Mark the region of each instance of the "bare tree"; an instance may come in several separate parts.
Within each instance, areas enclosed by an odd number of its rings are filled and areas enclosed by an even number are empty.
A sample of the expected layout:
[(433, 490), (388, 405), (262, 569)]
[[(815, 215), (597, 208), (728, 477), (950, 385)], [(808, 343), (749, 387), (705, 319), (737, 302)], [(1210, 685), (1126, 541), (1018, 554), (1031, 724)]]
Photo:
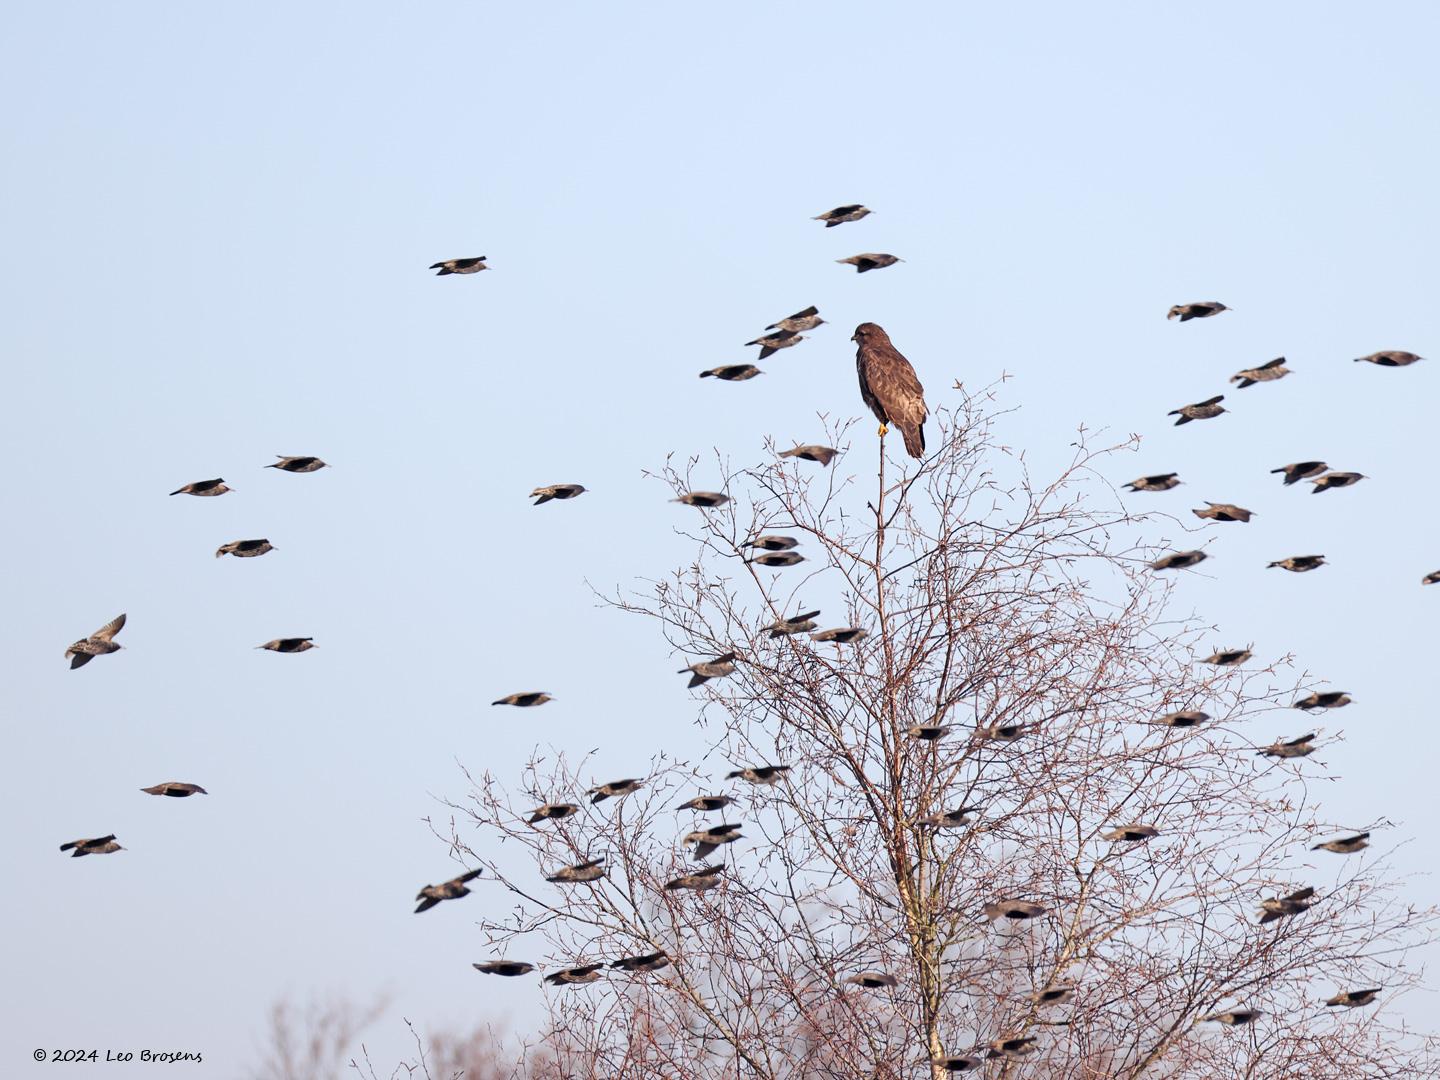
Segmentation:
[(343, 999), (316, 1001), (303, 1008), (287, 1001), (278, 1002), (271, 1008), (268, 1040), (261, 1063), (253, 1074), (256, 1080), (338, 1080), (359, 1034), (385, 1012), (387, 1004), (383, 998), (362, 1006)]
[[(1032, 482), (1024, 458), (996, 442), (989, 396), (966, 397), (937, 416), (933, 453), (897, 476), (883, 453), (869, 499), (839, 458), (831, 469), (780, 458), (749, 468), (670, 464), (660, 476), (673, 491), (724, 490), (730, 501), (689, 514), (694, 562), (641, 589), (607, 595), (614, 607), (652, 619), (685, 665), (729, 656), (695, 687), (708, 754), (696, 764), (657, 754), (639, 791), (590, 805), (581, 795), (603, 777), (561, 754), (535, 755), (514, 792), (485, 773), (442, 833), (503, 883), (514, 907), (481, 923), (496, 952), (564, 968), (664, 950), (670, 966), (636, 973), (604, 967), (599, 981), (550, 987), (549, 1047), (560, 1075), (592, 1077), (941, 1077), (946, 1059), (972, 1056), (993, 1076), (1058, 1078), (1385, 1077), (1432, 1075), (1434, 1043), (1386, 1020), (1389, 1004), (1416, 981), (1406, 952), (1432, 935), (1436, 913), (1407, 906), (1382, 854), (1310, 854), (1309, 844), (1332, 832), (1311, 790), (1329, 771), (1319, 759), (1256, 753), (1306, 720), (1288, 706), (1304, 683), (1286, 656), (1218, 666), (1199, 662), (1224, 643), (1194, 617), (1175, 617), (1168, 580), (1150, 569), (1144, 521), (1123, 511), (1100, 471), (1116, 448), (1091, 449), (1082, 430), (1069, 463), (1052, 482)], [(709, 854), (711, 889), (676, 887), (700, 867), (678, 838), (722, 821), (742, 825), (743, 839)], [(806, 562), (776, 569), (754, 560), (752, 540), (767, 533), (797, 538)], [(588, 882), (547, 882), (561, 867), (603, 858), (604, 877)], [(738, 801), (714, 816), (674, 809), (695, 795), (725, 793)], [(1383, 986), (1381, 1000), (1364, 1007), (1325, 1007), (1330, 994)], [(864, 631), (819, 638), (780, 621), (822, 608), (815, 628)], [(772, 784), (722, 779), (728, 772), (787, 764)], [(536, 805), (571, 801), (583, 811), (530, 824)], [(846, 980), (864, 971), (894, 977), (871, 989)], [(833, 446), (850, 437), (844, 425), (826, 426)]]

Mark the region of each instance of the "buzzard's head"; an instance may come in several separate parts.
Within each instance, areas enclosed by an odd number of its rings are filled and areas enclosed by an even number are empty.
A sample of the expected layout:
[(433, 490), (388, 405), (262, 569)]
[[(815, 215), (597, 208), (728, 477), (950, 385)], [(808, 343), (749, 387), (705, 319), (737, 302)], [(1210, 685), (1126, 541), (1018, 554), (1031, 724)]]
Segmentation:
[(887, 341), (887, 336), (884, 330), (877, 324), (866, 322), (857, 326), (851, 340), (863, 345)]

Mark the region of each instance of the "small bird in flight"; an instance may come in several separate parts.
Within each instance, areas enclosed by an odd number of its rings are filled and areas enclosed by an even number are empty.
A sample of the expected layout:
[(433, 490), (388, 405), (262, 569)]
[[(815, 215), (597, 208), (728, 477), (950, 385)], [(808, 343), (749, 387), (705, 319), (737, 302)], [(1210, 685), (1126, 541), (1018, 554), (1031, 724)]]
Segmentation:
[(522, 976), (535, 970), (535, 965), (526, 962), (506, 961), (490, 961), (471, 964), (475, 969), (483, 973), (511, 977)]
[(309, 473), (327, 467), (326, 463), (317, 457), (311, 456), (291, 456), (277, 455), (278, 461), (263, 467), (280, 469), (282, 471), (293, 473)]
[(438, 270), (437, 276), (445, 276), (453, 274), (471, 274), (490, 269), (485, 264), (486, 256), (469, 258), (460, 258), (445, 260), (432, 265), (428, 268)]
[(704, 509), (719, 507), (730, 501), (728, 496), (722, 493), (701, 491), (687, 492), (672, 501)]
[(1324, 1004), (1328, 1007), (1345, 1007), (1350, 1008), (1359, 1007), (1371, 1004), (1376, 998), (1383, 988), (1377, 987), (1339, 993), (1326, 1000)]
[(171, 496), (181, 494), (206, 497), (222, 495), (232, 490), (222, 479), (218, 478), (189, 483), (169, 493)]
[(566, 500), (574, 498), (586, 492), (586, 488), (578, 484), (566, 483), (538, 487), (531, 492), (530, 497), (537, 499), (532, 505), (540, 505), (553, 500)]
[(1313, 485), (1312, 494), (1317, 494), (1328, 490), (1342, 488), (1354, 485), (1366, 477), (1358, 472), (1332, 471), (1312, 481)]
[(215, 557), (220, 558), (227, 554), (240, 558), (258, 557), (275, 549), (267, 539), (252, 539), (226, 543), (216, 550)]
[(831, 228), (843, 223), (858, 221), (873, 212), (861, 204), (850, 204), (835, 208), (813, 218), (812, 220), (820, 220), (826, 222), (826, 228)]
[(526, 823), (533, 824), (549, 820), (561, 820), (579, 812), (581, 808), (577, 804), (561, 803), (547, 803), (530, 812)]
[(888, 267), (903, 260), (891, 254), (885, 253), (864, 253), (837, 260), (838, 263), (851, 265), (855, 266), (857, 272), (862, 274), (874, 269)]
[(1193, 421), (1214, 418), (1226, 412), (1224, 408), (1218, 404), (1225, 399), (1223, 395), (1218, 395), (1201, 402), (1187, 405), (1168, 413), (1169, 416), (1180, 416), (1173, 426), (1180, 426)]
[(826, 630), (811, 635), (811, 640), (822, 642), (833, 642), (837, 645), (849, 644), (863, 639), (868, 636), (868, 632), (862, 628), (856, 627), (846, 627)]
[(209, 795), (205, 788), (192, 783), (171, 781), (140, 789), (142, 792), (157, 796), (166, 796), (176, 798), (184, 798), (196, 794)]
[(1274, 568), (1278, 567), (1294, 573), (1302, 573), (1312, 571), (1326, 564), (1324, 555), (1303, 555), (1286, 558), (1268, 563), (1266, 568)]
[(1322, 461), (1304, 461), (1302, 462), (1294, 463), (1270, 470), (1272, 474), (1284, 474), (1283, 483), (1286, 487), (1292, 485), (1302, 480), (1310, 478), (1326, 471), (1329, 467)]
[(676, 811), (688, 809), (698, 812), (714, 812), (720, 810), (734, 802), (731, 797), (723, 795), (702, 795), (691, 799), (677, 807)]
[(1340, 854), (1351, 854), (1363, 850), (1369, 846), (1370, 833), (1366, 831), (1313, 845), (1310, 850), (1314, 851), (1323, 850)]
[(1236, 666), (1242, 664), (1253, 655), (1252, 650), (1248, 649), (1218, 650), (1200, 662), (1218, 666)]
[(808, 444), (797, 446), (789, 450), (780, 452), (778, 456), (784, 458), (797, 458), (818, 463), (827, 467), (838, 453), (836, 449), (820, 445)]
[(1211, 317), (1229, 309), (1225, 304), (1213, 302), (1198, 302), (1172, 306), (1167, 315), (1168, 320), (1179, 319), (1182, 323), (1191, 319)]
[(792, 330), (781, 329), (769, 334), (747, 342), (746, 346), (757, 345), (762, 347), (757, 359), (765, 359), (782, 349), (792, 347), (805, 339), (802, 335)]
[(747, 564), (752, 563), (774, 568), (793, 566), (805, 560), (804, 556), (795, 551), (787, 551), (775, 553), (767, 553), (745, 560)]
[(863, 971), (847, 977), (842, 981), (846, 984), (868, 989), (892, 988), (898, 985), (898, 979), (894, 976), (887, 973), (875, 971)]
[(471, 893), (465, 884), (482, 874), (481, 869), (474, 869), (438, 885), (427, 885), (421, 889), (415, 898), (419, 903), (414, 912), (419, 913), (430, 909), (442, 901), (460, 898)]
[(1297, 700), (1293, 703), (1292, 708), (1308, 710), (1322, 710), (1343, 707), (1351, 703), (1353, 699), (1347, 691), (1329, 691), (1327, 692), (1314, 692), (1307, 696)]
[(824, 324), (825, 320), (819, 317), (817, 308), (813, 305), (766, 327), (767, 330), (775, 330), (790, 331), (798, 333), (815, 328), (816, 326)]
[(703, 861), (721, 846), (735, 842), (742, 838), (741, 830), (742, 826), (738, 824), (723, 824), (706, 829), (693, 831), (685, 835), (681, 842), (683, 846), (695, 845), (694, 860)]
[(1316, 902), (1314, 887), (1305, 887), (1285, 896), (1261, 900), (1261, 909), (1258, 915), (1259, 922), (1263, 924), (1304, 912)]
[(965, 806), (952, 810), (934, 813), (918, 820), (917, 825), (938, 829), (943, 828), (956, 828), (969, 824), (972, 816), (980, 812), (981, 807), (973, 806)]
[(1157, 474), (1141, 477), (1123, 486), (1133, 492), (1156, 492), (1169, 490), (1181, 483), (1176, 472), (1166, 474)]
[(531, 707), (538, 706), (553, 700), (552, 696), (546, 692), (539, 691), (513, 693), (492, 702), (492, 706), (506, 705), (520, 707)]
[(312, 638), (298, 638), (289, 638), (275, 639), (255, 648), (282, 653), (299, 653), (318, 647), (313, 642)]
[(127, 616), (123, 613), (88, 637), (75, 642), (65, 651), (64, 656), (71, 660), (70, 670), (83, 666), (96, 656), (112, 653), (122, 648), (112, 640), (124, 626)]
[(691, 673), (691, 678), (687, 684), (687, 688), (694, 688), (712, 679), (728, 676), (735, 671), (736, 653), (730, 652), (705, 661), (698, 662), (681, 669), (677, 673)]
[(987, 917), (993, 920), (1002, 918), (1013, 921), (1023, 921), (1041, 917), (1049, 913), (1050, 909), (1041, 904), (1030, 901), (1011, 899), (1003, 899), (984, 904), (984, 911)]
[(752, 784), (764, 786), (772, 786), (778, 783), (784, 773), (790, 771), (791, 765), (777, 765), (757, 766), (747, 767), (733, 771), (727, 774), (725, 779), (743, 779)]
[(1243, 1026), (1251, 1023), (1263, 1014), (1257, 1010), (1236, 1009), (1213, 1013), (1202, 1018), (1202, 1022), (1215, 1022), (1230, 1026)]
[(789, 636), (813, 630), (817, 624), (814, 620), (821, 612), (818, 610), (801, 613), (790, 617), (778, 620), (767, 628), (769, 637), (773, 639), (784, 636)]
[(722, 381), (745, 381), (762, 374), (762, 370), (750, 364), (737, 364), (735, 365), (727, 365), (703, 371), (699, 374), (699, 378), (713, 377)]
[(1140, 824), (1132, 824), (1118, 827), (1102, 834), (1101, 838), (1115, 843), (1130, 842), (1139, 842), (1151, 839), (1159, 835), (1161, 830), (1153, 826)]
[(723, 864), (717, 864), (673, 879), (665, 884), (664, 888), (668, 891), (684, 890), (703, 891), (716, 887), (721, 883), (719, 875), (723, 873), (725, 868)]
[(647, 973), (663, 969), (671, 964), (668, 954), (661, 950), (655, 952), (622, 958), (611, 962), (608, 966), (613, 970), (617, 969), (633, 973), (638, 972)]
[(1366, 356), (1355, 358), (1355, 362), (1368, 362), (1379, 366), (1390, 367), (1402, 367), (1410, 365), (1423, 359), (1422, 357), (1410, 352), (1395, 350), (1390, 350), (1370, 354)]
[(1165, 714), (1152, 721), (1155, 725), (1181, 729), (1195, 727), (1207, 722), (1210, 718), (1209, 714), (1199, 710), (1183, 710)]
[(1252, 515), (1252, 511), (1233, 504), (1206, 502), (1206, 509), (1195, 509), (1191, 511), (1197, 518), (1214, 520), (1218, 522), (1250, 522)]
[(1257, 756), (1263, 756), (1287, 759), (1306, 757), (1317, 748), (1312, 744), (1316, 736), (1313, 732), (1305, 735), (1289, 740), (1279, 740), (1257, 751)]
[(591, 796), (591, 804), (597, 804), (610, 798), (621, 798), (639, 789), (645, 783), (644, 779), (638, 778), (628, 778), (606, 783), (587, 790), (586, 794)]
[(109, 854), (124, 849), (117, 843), (114, 833), (97, 838), (81, 839), (62, 844), (59, 849), (63, 852), (72, 849), (72, 857), (79, 857), (95, 854)]
[(604, 965), (600, 964), (593, 964), (564, 969), (545, 976), (544, 981), (556, 985), (582, 985), (595, 982), (600, 978), (599, 969)]
[(1241, 389), (1246, 388), (1259, 382), (1265, 382), (1277, 380), (1290, 373), (1290, 369), (1285, 366), (1285, 357), (1280, 357), (1253, 368), (1242, 370), (1231, 377), (1229, 381), (1233, 383), (1238, 383)]
[(1208, 557), (1205, 552), (1197, 550), (1170, 553), (1148, 564), (1151, 569), (1157, 571), (1172, 569), (1182, 569), (1192, 567), (1203, 561)]
[(582, 883), (595, 881), (604, 876), (604, 857), (565, 867), (545, 879), (549, 882), (562, 883)]

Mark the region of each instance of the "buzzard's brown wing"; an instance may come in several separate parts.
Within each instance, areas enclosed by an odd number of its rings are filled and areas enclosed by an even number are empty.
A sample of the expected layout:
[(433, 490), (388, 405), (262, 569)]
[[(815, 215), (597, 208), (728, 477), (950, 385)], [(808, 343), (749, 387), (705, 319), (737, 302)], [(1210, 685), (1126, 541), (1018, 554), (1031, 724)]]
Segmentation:
[(923, 426), (928, 414), (923, 395), (923, 387), (909, 361), (887, 341), (862, 344), (857, 352), (857, 367), (862, 398), (881, 422), (897, 427), (902, 433), (907, 451), (914, 459), (923, 457), (925, 446)]

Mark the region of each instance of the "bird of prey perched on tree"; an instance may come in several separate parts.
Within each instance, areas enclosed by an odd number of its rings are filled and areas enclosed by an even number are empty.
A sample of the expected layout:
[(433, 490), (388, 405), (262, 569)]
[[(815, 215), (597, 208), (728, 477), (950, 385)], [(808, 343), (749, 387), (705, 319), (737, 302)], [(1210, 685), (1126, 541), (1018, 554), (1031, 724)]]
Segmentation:
[(851, 339), (858, 344), (856, 361), (862, 399), (880, 421), (879, 435), (883, 438), (892, 423), (901, 431), (907, 452), (914, 458), (923, 458), (925, 447), (923, 428), (928, 412), (923, 395), (923, 388), (911, 364), (894, 346), (885, 330), (876, 324), (866, 322), (857, 327)]

